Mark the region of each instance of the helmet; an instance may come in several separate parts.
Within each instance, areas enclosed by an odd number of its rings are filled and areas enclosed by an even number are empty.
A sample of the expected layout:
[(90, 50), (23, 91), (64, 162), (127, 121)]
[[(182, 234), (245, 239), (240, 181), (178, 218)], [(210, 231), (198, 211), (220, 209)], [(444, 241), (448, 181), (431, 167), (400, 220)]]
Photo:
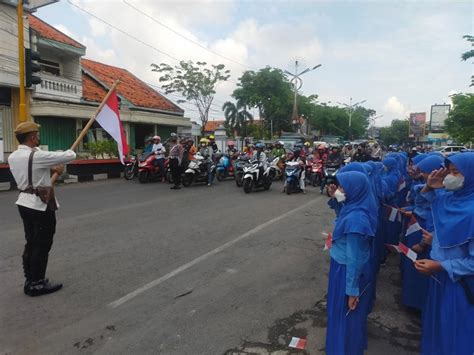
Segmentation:
[(155, 135), (154, 137), (153, 135), (153, 140), (161, 140), (161, 137), (157, 135)]
[(206, 138), (201, 138), (200, 141), (201, 145), (202, 143), (206, 143), (206, 144), (210, 141)]
[(228, 147), (229, 146), (231, 146), (235, 145), (235, 142), (231, 140), (227, 142)]
[(303, 144), (301, 143), (295, 143), (294, 146), (295, 148), (299, 148), (303, 147)]
[(256, 146), (257, 149), (264, 149), (265, 147), (266, 146), (262, 143), (257, 143)]
[(215, 139), (215, 136), (214, 135), (210, 135), (209, 138), (210, 139)]
[(318, 147), (318, 150), (325, 150), (326, 149), (324, 144), (320, 144)]
[(307, 147), (310, 147), (312, 145), (308, 142), (306, 142), (303, 144)]

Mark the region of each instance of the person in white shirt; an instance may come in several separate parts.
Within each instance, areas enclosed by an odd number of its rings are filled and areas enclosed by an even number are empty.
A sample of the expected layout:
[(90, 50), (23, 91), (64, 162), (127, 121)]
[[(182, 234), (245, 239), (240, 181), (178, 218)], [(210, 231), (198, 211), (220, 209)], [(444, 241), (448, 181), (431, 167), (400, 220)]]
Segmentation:
[(164, 166), (166, 149), (164, 145), (161, 142), (161, 137), (159, 136), (154, 136), (153, 138), (153, 142), (152, 151), (155, 155), (155, 157), (154, 164), (155, 164), (160, 167), (160, 171), (162, 178), (163, 182), (166, 175), (166, 173), (164, 170)]
[[(23, 254), (23, 266), (25, 277), (24, 294), (34, 297), (55, 292), (62, 288), (62, 284), (53, 284), (45, 277), (49, 252), (51, 248), (56, 227), (55, 211), (58, 205), (52, 189), (51, 172), (61, 174), (63, 170), (63, 164), (75, 159), (76, 155), (71, 149), (64, 152), (48, 152), (39, 149), (40, 141), (39, 130), (40, 126), (33, 122), (23, 122), (18, 125), (14, 132), (19, 143), (18, 149), (9, 156), (8, 161), (12, 174), (20, 191), (16, 204), (23, 222), (26, 242)], [(49, 191), (50, 198), (46, 201), (47, 197), (41, 194), (41, 191)]]

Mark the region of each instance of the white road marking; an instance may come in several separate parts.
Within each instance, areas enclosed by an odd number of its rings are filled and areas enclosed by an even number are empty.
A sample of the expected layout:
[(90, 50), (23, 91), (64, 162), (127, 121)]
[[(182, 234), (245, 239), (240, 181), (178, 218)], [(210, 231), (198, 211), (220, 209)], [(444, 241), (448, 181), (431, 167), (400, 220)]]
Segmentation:
[(212, 256), (221, 252), (239, 242), (251, 236), (269, 226), (301, 210), (306, 208), (317, 201), (317, 199), (313, 199), (305, 204), (298, 207), (268, 221), (252, 229), (230, 241), (206, 253), (183, 265), (163, 276), (156, 279), (144, 285), (124, 296), (108, 304), (109, 307), (116, 308), (131, 300), (141, 294), (152, 288), (157, 286), (199, 263), (208, 259)]

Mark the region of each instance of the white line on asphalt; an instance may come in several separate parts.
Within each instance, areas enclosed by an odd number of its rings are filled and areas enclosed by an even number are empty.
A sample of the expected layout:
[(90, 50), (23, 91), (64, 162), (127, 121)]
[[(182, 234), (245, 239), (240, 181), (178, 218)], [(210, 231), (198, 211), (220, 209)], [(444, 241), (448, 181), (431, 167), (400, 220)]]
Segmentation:
[(237, 243), (238, 242), (258, 232), (274, 223), (279, 221), (309, 206), (317, 201), (317, 199), (313, 199), (305, 204), (287, 212), (264, 223), (252, 229), (232, 240), (208, 252), (185, 264), (172, 271), (165, 275), (146, 284), (124, 296), (108, 304), (109, 307), (116, 308), (120, 306), (148, 290), (159, 285), (184, 271), (216, 254), (221, 252)]

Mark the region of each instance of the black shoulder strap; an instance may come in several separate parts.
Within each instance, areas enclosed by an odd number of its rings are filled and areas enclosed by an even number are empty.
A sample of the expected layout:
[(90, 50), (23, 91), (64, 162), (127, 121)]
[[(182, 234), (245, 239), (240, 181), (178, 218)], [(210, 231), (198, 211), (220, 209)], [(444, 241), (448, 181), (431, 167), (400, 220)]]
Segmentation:
[(28, 188), (33, 188), (32, 171), (33, 158), (35, 151), (36, 150), (32, 150), (29, 156), (28, 167)]

